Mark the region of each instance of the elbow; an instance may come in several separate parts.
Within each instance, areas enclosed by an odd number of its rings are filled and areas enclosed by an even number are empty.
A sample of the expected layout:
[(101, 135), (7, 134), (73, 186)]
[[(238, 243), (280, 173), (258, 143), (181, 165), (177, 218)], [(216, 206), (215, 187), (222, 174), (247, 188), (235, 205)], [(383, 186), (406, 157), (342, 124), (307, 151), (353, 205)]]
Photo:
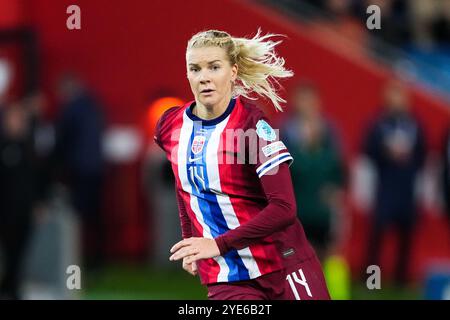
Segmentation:
[(297, 206), (295, 202), (294, 202), (290, 205), (289, 216), (289, 225), (290, 225), (294, 224), (297, 220)]
[(297, 206), (295, 201), (291, 202), (284, 202), (280, 204), (281, 207), (284, 213), (282, 221), (283, 227), (288, 227), (292, 225), (296, 222), (297, 218)]

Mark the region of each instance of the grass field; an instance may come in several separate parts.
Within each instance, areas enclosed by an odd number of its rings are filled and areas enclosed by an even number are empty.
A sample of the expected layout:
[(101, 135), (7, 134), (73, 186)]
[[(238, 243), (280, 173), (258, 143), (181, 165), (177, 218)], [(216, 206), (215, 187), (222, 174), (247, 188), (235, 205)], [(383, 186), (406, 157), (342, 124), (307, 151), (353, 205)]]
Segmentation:
[[(206, 290), (200, 283), (198, 277), (193, 277), (182, 270), (173, 268), (167, 269), (158, 269), (137, 265), (115, 265), (107, 268), (101, 272), (87, 274), (84, 288), (81, 298), (91, 300), (107, 300), (111, 299), (128, 300), (202, 300), (207, 298)], [(420, 299), (420, 290), (414, 287), (399, 289), (384, 284), (380, 290), (368, 290), (364, 285), (353, 283), (351, 296), (353, 300), (374, 300), (378, 299), (395, 300), (411, 300)]]
[(206, 299), (207, 295), (206, 290), (200, 283), (198, 278), (191, 276), (182, 270), (168, 269), (161, 269), (147, 268), (142, 266), (123, 265), (109, 267), (100, 273), (94, 273), (87, 275), (85, 290), (83, 292), (82, 298), (87, 299), (135, 299), (139, 300), (143, 299), (148, 300), (182, 300), (186, 299), (197, 300)]

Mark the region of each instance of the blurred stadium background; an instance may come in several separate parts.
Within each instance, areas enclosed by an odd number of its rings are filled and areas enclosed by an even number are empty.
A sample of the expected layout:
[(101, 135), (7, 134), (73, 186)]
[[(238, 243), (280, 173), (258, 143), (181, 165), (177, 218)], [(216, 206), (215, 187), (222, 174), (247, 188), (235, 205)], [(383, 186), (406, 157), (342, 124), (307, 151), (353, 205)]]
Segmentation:
[[(263, 100), (259, 104), (280, 128), (295, 114), (299, 82), (313, 89), (316, 103), (321, 102), (323, 115), (333, 126), (342, 163), (338, 202), (325, 205), (333, 216), (330, 229), (337, 233), (320, 251), (333, 297), (340, 299), (450, 299), (450, 215), (445, 204), (450, 192), (444, 180), (450, 155), (445, 153), (450, 125), (450, 1), (446, 0), (278, 0), (242, 1), (232, 0), (150, 1), (62, 0), (51, 2), (40, 0), (0, 0), (0, 118), (2, 122), (0, 220), (0, 236), (6, 239), (0, 260), (0, 273), (10, 286), (16, 276), (21, 289), (19, 299), (206, 299), (206, 292), (197, 279), (182, 271), (180, 264), (168, 263), (168, 249), (181, 238), (171, 175), (164, 156), (152, 142), (154, 126), (164, 109), (192, 99), (185, 73), (185, 49), (187, 40), (196, 32), (207, 29), (221, 29), (237, 36), (252, 36), (259, 28), (266, 32), (287, 35), (278, 50), (296, 76), (282, 83), (287, 101), (284, 115), (277, 113)], [(398, 283), (395, 272), (399, 245), (393, 228), (375, 243), (369, 244), (374, 210), (376, 173), (363, 151), (368, 130), (386, 102), (386, 87), (406, 92), (412, 113), (423, 128), (425, 147), (421, 152), (424, 161), (414, 185), (418, 213), (409, 242), (412, 252), (403, 269), (403, 281)], [(369, 290), (366, 286), (368, 249), (379, 246), (380, 250), (381, 290)], [(371, 3), (381, 7), (381, 30), (368, 30), (366, 9)], [(82, 290), (67, 290), (68, 265), (80, 265)], [(69, 30), (65, 25), (71, 14), (65, 10), (75, 3), (81, 10), (81, 30)], [(6, 260), (15, 262), (11, 269), (24, 271), (17, 275), (6, 266)], [(307, 236), (317, 231), (304, 226)], [(302, 182), (300, 175), (293, 175), (294, 182)], [(401, 190), (393, 191), (393, 197), (401, 197)]]

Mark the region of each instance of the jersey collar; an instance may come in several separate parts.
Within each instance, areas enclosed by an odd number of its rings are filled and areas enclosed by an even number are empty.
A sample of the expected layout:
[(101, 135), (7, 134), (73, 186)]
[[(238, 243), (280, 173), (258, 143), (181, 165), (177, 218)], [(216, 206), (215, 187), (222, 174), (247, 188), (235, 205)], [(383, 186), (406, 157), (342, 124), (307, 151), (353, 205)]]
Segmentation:
[(192, 113), (192, 110), (195, 105), (195, 101), (194, 101), (190, 104), (186, 110), (186, 114), (192, 121), (197, 122), (201, 122), (203, 126), (211, 126), (216, 125), (222, 121), (230, 115), (233, 110), (236, 103), (236, 98), (232, 98), (229, 103), (227, 108), (224, 113), (219, 116), (216, 118), (208, 120), (202, 119)]

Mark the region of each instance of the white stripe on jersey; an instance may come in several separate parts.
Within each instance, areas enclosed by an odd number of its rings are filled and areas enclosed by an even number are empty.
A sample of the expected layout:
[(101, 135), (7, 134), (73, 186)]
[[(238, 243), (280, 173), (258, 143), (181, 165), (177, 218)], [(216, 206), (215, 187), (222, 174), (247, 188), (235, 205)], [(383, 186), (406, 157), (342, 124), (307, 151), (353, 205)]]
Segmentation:
[[(183, 122), (180, 134), (178, 149), (178, 174), (184, 191), (188, 192), (190, 196), (190, 205), (195, 215), (203, 230), (203, 237), (213, 239), (209, 226), (204, 221), (203, 216), (200, 210), (197, 197), (192, 192), (192, 187), (189, 182), (187, 175), (187, 163), (188, 147), (193, 127), (193, 123), (187, 116), (184, 111), (183, 118)], [(228, 280), (229, 268), (223, 256), (213, 258), (218, 263), (220, 268), (217, 280), (219, 282), (227, 282)]]
[[(229, 116), (216, 126), (209, 139), (206, 151), (206, 160), (207, 172), (209, 184), (209, 188), (219, 192), (216, 195), (217, 201), (229, 229), (235, 229), (240, 225), (235, 212), (228, 196), (222, 193), (219, 170), (218, 159), (218, 150), (219, 148), (221, 135), (229, 120)], [(252, 279), (262, 275), (255, 260), (249, 248), (248, 247), (237, 251), (249, 273), (249, 277)]]
[(268, 160), (262, 164), (256, 169), (256, 173), (257, 173), (259, 178), (260, 178), (269, 171), (273, 168), (286, 161), (290, 161), (289, 167), (291, 163), (292, 164), (293, 159), (289, 152), (283, 152), (272, 158)]

